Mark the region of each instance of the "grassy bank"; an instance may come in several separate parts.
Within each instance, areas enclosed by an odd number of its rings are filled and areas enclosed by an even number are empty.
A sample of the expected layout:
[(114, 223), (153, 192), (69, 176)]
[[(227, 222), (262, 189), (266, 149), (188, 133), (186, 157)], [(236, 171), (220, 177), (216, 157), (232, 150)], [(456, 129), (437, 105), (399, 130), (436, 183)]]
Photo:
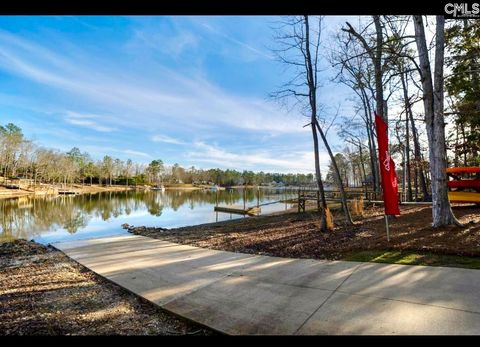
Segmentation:
[(169, 313), (108, 281), (70, 259), (61, 252), (32, 242), (17, 240), (17, 241), (0, 243), (0, 335), (191, 335), (209, 335), (213, 332)]
[(480, 269), (480, 257), (470, 257), (453, 255), (449, 255), (430, 253), (424, 253), (409, 251), (399, 251), (377, 250), (369, 250), (350, 253), (342, 257), (341, 260), (365, 262), (388, 263), (394, 264), (413, 265), (436, 266), (442, 266), (475, 269)]

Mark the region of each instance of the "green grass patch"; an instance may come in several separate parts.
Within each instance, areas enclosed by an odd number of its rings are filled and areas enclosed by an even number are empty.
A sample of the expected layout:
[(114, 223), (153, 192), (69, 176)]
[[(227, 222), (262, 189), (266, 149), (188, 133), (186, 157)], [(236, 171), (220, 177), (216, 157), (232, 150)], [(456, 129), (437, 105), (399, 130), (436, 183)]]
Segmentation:
[(366, 251), (360, 251), (349, 253), (340, 260), (352, 261), (384, 263), (412, 265), (440, 266), (466, 268), (473, 269), (480, 269), (480, 257), (471, 257), (452, 255), (446, 255), (431, 253), (422, 253), (411, 251), (397, 251), (375, 250), (370, 250)]

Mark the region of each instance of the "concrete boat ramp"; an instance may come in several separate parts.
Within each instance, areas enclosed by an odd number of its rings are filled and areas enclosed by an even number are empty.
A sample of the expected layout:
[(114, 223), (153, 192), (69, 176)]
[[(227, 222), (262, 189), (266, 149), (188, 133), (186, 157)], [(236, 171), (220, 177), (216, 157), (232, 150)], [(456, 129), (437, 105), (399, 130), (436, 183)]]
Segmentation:
[(177, 244), (135, 235), (118, 236), (52, 244), (78, 262), (102, 276), (171, 312), (227, 334), (276, 334), (281, 335), (308, 334), (480, 334), (480, 271), (466, 269), (318, 260), (282, 258), (212, 250)]

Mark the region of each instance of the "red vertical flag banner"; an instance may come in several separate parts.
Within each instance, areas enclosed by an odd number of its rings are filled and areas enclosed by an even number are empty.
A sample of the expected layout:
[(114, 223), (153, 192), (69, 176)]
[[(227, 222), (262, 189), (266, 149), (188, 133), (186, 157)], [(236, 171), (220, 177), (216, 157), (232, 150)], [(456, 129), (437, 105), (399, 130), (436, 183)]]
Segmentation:
[(384, 199), (385, 215), (400, 215), (398, 203), (398, 189), (397, 178), (395, 168), (395, 164), (388, 151), (388, 137), (387, 133), (388, 127), (384, 120), (379, 115), (375, 113), (375, 121), (378, 143), (379, 159), (381, 175), (381, 181)]

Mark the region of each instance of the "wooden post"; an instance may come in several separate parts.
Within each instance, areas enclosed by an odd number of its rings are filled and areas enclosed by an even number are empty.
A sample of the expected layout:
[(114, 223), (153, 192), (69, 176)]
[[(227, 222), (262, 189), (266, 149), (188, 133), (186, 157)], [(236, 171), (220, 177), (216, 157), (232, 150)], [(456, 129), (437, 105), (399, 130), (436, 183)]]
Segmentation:
[(243, 210), (247, 209), (246, 208), (246, 189), (244, 186), (243, 191)]
[(298, 189), (298, 204), (297, 202), (298, 208), (298, 214), (300, 211), (300, 189)]
[(257, 209), (259, 206), (259, 200), (260, 190), (258, 186), (257, 187)]
[(388, 217), (389, 216), (385, 215), (384, 214), (386, 227), (387, 236), (387, 240), (388, 242), (390, 241), (389, 230)]

